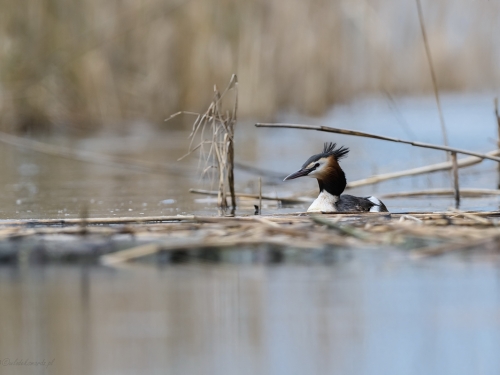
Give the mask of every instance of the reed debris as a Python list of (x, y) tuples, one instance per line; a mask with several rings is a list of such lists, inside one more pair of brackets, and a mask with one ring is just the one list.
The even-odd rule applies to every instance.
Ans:
[[(53, 221), (16, 220), (0, 222), (0, 241), (36, 239), (38, 244), (32, 251), (37, 254), (47, 241), (58, 239), (58, 244), (72, 244), (73, 257), (93, 257), (107, 266), (128, 263), (145, 258), (153, 259), (156, 254), (186, 251), (197, 256), (195, 250), (205, 249), (235, 251), (243, 247), (250, 250), (265, 246), (270, 249), (294, 249), (301, 251), (320, 249), (350, 249), (355, 252), (360, 249), (375, 248), (401, 252), (413, 259), (439, 255), (469, 249), (474, 253), (483, 251), (481, 246), (488, 244), (496, 245), (500, 239), (500, 212), (468, 212), (452, 209), (442, 212), (366, 213), (332, 213), (320, 215), (303, 213), (275, 215), (233, 216), (220, 217), (187, 215), (155, 217), (104, 218), (94, 218)], [(48, 244), (43, 250), (43, 256), (50, 260), (61, 256), (65, 250), (55, 250)], [(111, 244), (115, 241), (122, 241), (128, 237), (131, 245), (118, 251)], [(85, 243), (102, 239), (102, 247), (92, 248)], [(86, 224), (84, 237), (81, 228), (82, 222)], [(0, 247), (0, 259), (4, 255)]]

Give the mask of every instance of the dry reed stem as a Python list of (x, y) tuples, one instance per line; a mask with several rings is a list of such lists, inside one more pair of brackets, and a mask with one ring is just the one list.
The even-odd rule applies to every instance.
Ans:
[[(290, 204), (295, 203), (305, 203), (310, 202), (310, 198), (298, 198), (292, 197), (288, 198), (278, 197), (274, 197), (266, 195), (253, 194), (239, 193), (235, 193), (235, 197), (240, 198), (246, 198), (259, 200), (260, 199), (264, 200), (277, 201)], [(204, 195), (215, 196), (219, 193), (217, 191), (213, 191), (200, 189), (189, 189), (190, 194), (191, 193)]]
[(233, 210), (236, 208), (236, 201), (234, 183), (234, 128), (237, 122), (238, 102), (238, 84), (237, 77), (234, 73), (231, 78), (230, 84), (228, 88), (232, 85), (234, 86), (231, 88), (235, 90), (235, 95), (234, 104), (230, 119), (228, 123), (228, 132), (231, 138), (228, 145), (228, 182)]
[(259, 215), (262, 215), (262, 179), (263, 178), (259, 177)]
[[(396, 172), (392, 172), (371, 176), (367, 178), (354, 181), (347, 183), (346, 189), (375, 184), (380, 182), (404, 177), (413, 176), (447, 170), (451, 170), (453, 166), (451, 161), (443, 162)], [(283, 174), (276, 172), (250, 166), (240, 163), (235, 163), (235, 167), (239, 169), (256, 175), (261, 175), (273, 179), (278, 179), (282, 182)], [(458, 168), (463, 168), (475, 165), (481, 163), (484, 159), (477, 157), (465, 157), (467, 158), (458, 159), (457, 164)], [(500, 156), (500, 149), (486, 153), (486, 155), (496, 156)]]
[[(392, 172), (384, 174), (376, 175), (363, 179), (351, 182), (347, 184), (346, 188), (351, 188), (375, 184), (384, 181), (404, 177), (430, 173), (440, 171), (448, 170), (452, 169), (453, 165), (451, 161), (439, 163), (430, 165), (411, 169), (397, 172)], [(477, 157), (466, 157), (468, 158), (458, 159), (457, 164), (458, 168), (464, 168), (481, 163), (484, 159)], [(487, 155), (496, 156), (500, 155), (500, 150), (495, 150), (487, 153)]]
[[(495, 116), (497, 124), (497, 132), (498, 136), (497, 143), (498, 147), (500, 147), (500, 117), (498, 105), (498, 98), (497, 96), (494, 100)], [(498, 179), (497, 186), (500, 190), (500, 163), (497, 167), (498, 175)]]
[(455, 208), (459, 209), (460, 203), (460, 197), (459, 184), (458, 167), (457, 160), (457, 156), (456, 152), (451, 152), (452, 171), (454, 188)]
[[(237, 76), (233, 74), (228, 85), (221, 94), (215, 85), (213, 100), (204, 114), (198, 114), (189, 137), (190, 143), (188, 153), (182, 158), (191, 154), (195, 151), (199, 151), (200, 161), (204, 158), (204, 166), (202, 170), (202, 177), (205, 175), (214, 167), (217, 171), (217, 178), (218, 188), (217, 192), (218, 202), (218, 206), (223, 210), (227, 209), (226, 190), (227, 185), (231, 198), (231, 204), (233, 211), (236, 207), (236, 199), (234, 187), (234, 128), (237, 121), (238, 99), (238, 83)], [(227, 93), (232, 90), (234, 93), (234, 102), (231, 111), (225, 111), (222, 107), (222, 101)], [(199, 136), (200, 141), (194, 146), (195, 139)], [(205, 145), (209, 146), (208, 154), (205, 151)], [(205, 135), (207, 131), (211, 134)], [(196, 114), (191, 111), (190, 114)], [(179, 114), (178, 113), (168, 119)]]
[[(384, 198), (397, 198), (408, 197), (431, 196), (447, 196), (449, 195), (456, 196), (456, 190), (452, 189), (429, 189), (427, 190), (415, 191), (392, 193), (382, 194), (381, 197)], [(460, 195), (463, 197), (467, 197), (471, 198), (475, 197), (492, 196), (500, 195), (500, 190), (486, 189), (470, 189), (466, 188), (460, 190)]]
[(376, 139), (399, 143), (408, 144), (417, 147), (439, 150), (458, 153), (495, 161), (500, 163), (500, 157), (496, 157), (491, 155), (477, 153), (475, 152), (446, 146), (403, 140), (391, 137), (382, 136), (370, 133), (330, 127), (313, 125), (280, 123), (258, 123), (254, 125), (258, 127), (281, 128), (289, 128), (296, 129), (313, 130), (333, 133), (363, 137)]
[(434, 94), (439, 114), (440, 122), (444, 145), (448, 147), (448, 140), (446, 127), (444, 117), (442, 111), (437, 80), (437, 79), (433, 63), (425, 26), (422, 12), (420, 0), (416, 0), (419, 21), (426, 53), (427, 59), (429, 66), (432, 82)]

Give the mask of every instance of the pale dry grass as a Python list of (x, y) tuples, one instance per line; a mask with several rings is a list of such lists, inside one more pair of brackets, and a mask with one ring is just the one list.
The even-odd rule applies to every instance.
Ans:
[[(161, 252), (200, 249), (237, 249), (265, 244), (269, 246), (307, 250), (343, 247), (351, 250), (373, 248), (402, 250), (404, 254), (414, 259), (436, 256), (469, 249), (473, 253), (480, 254), (489, 248), (497, 254), (500, 237), (498, 212), (464, 212), (456, 209), (444, 212), (410, 213), (391, 214), (387, 213), (341, 213), (314, 215), (302, 213), (279, 215), (221, 217), (185, 215), (148, 217), (28, 220), (7, 220), (0, 223), (0, 240), (8, 240), (59, 235), (65, 235), (67, 243), (72, 236), (82, 243), (88, 238), (107, 237), (110, 242), (114, 237), (129, 233), (143, 244), (109, 254), (109, 241), (105, 248), (98, 250), (84, 246), (77, 252), (73, 252), (73, 261), (86, 257), (103, 255), (99, 258), (104, 265), (116, 265)], [(48, 248), (40, 256), (46, 260), (61, 258), (63, 254)], [(9, 257), (17, 262), (23, 261), (18, 253), (9, 253)]]
[[(419, 27), (415, 3), (384, 0), (257, 0), (245, 2), (233, 0), (170, 0), (116, 1), (82, 0), (78, 2), (55, 0), (34, 3), (5, 0), (0, 3), (0, 117), (2, 129), (29, 129), (52, 125), (88, 128), (103, 125), (118, 127), (137, 119), (160, 123), (168, 114), (185, 109), (199, 110), (207, 105), (206, 94), (215, 82), (222, 86), (233, 73), (237, 73), (240, 81), (240, 116), (257, 116), (261, 119), (270, 119), (279, 109), (289, 109), (308, 114), (320, 114), (337, 101), (348, 100), (359, 93), (386, 91), (395, 94), (432, 92), (432, 85)], [(500, 84), (500, 48), (497, 36), (500, 32), (500, 4), (496, 1), (473, 2), (469, 0), (422, 0), (422, 8), (440, 91), (497, 88)]]
[[(238, 100), (238, 82), (236, 74), (232, 76), (228, 85), (221, 93), (215, 85), (212, 102), (204, 113), (186, 113), (192, 115), (196, 115), (189, 138), (190, 142), (188, 153), (179, 160), (195, 152), (199, 153), (199, 161), (203, 178), (211, 175), (212, 185), (216, 182), (218, 186), (218, 207), (224, 211), (228, 206), (226, 197), (228, 189), (231, 197), (231, 203), (233, 214), (236, 207), (236, 200), (234, 186), (234, 129), (237, 122)], [(226, 103), (228, 94), (233, 94), (230, 106)], [(179, 112), (169, 117), (166, 121), (172, 119), (185, 112)]]

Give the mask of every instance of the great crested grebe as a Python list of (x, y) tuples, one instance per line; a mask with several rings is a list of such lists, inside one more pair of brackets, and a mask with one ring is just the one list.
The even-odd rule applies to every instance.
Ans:
[(336, 149), (336, 143), (325, 143), (324, 148), (322, 153), (311, 156), (303, 165), (300, 170), (287, 176), (284, 181), (306, 176), (316, 178), (318, 182), (320, 191), (319, 195), (308, 209), (307, 212), (388, 212), (386, 206), (377, 198), (372, 196), (368, 197), (357, 197), (350, 195), (342, 194), (346, 186), (346, 179), (345, 174), (339, 164), (339, 160), (346, 156), (350, 152), (348, 148), (342, 146)]

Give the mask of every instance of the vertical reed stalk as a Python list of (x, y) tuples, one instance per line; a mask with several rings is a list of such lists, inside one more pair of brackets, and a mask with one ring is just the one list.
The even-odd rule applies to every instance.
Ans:
[(262, 179), (263, 178), (259, 177), (259, 215), (262, 215)]
[(457, 153), (455, 152), (451, 152), (452, 167), (452, 171), (454, 184), (454, 188), (455, 206), (458, 209), (460, 205), (460, 200), (459, 181), (458, 168), (457, 157)]
[(233, 74), (230, 81), (229, 86), (233, 88), (235, 92), (235, 96), (233, 110), (231, 115), (231, 119), (228, 124), (228, 128), (230, 136), (229, 138), (228, 153), (228, 182), (230, 191), (232, 208), (234, 212), (236, 205), (236, 199), (234, 185), (234, 127), (237, 121), (238, 99), (238, 83), (237, 76)]
[[(497, 145), (500, 149), (500, 116), (498, 106), (498, 98), (497, 96), (494, 100), (495, 111), (495, 115), (497, 122), (497, 128), (498, 136)], [(497, 166), (498, 174), (498, 179), (497, 188), (500, 189), (500, 162)]]
[(444, 117), (442, 111), (437, 81), (431, 53), (428, 41), (427, 34), (424, 22), (423, 17), (420, 0), (416, 0), (419, 21), (428, 62), (430, 70), (434, 93), (438, 109), (440, 121), (444, 144), (446, 146), (448, 146), (448, 138), (445, 123)]

